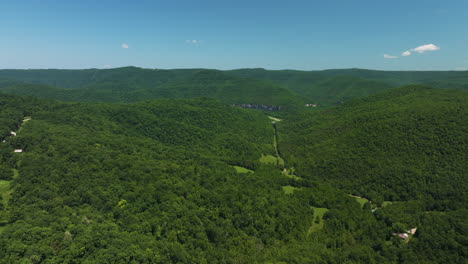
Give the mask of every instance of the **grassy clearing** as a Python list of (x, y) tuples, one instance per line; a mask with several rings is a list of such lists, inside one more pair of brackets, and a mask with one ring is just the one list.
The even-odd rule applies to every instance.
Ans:
[(232, 166), (236, 171), (236, 172), (241, 174), (248, 173), (254, 173), (254, 171), (248, 169), (243, 167), (237, 166)]
[[(0, 233), (2, 233), (9, 221), (10, 217), (10, 213), (8, 209), (8, 203), (12, 193), (11, 186), (11, 181), (0, 180), (0, 195), (2, 198), (1, 202), (3, 203), (3, 208), (5, 209), (0, 211)], [(17, 170), (13, 168), (13, 178), (15, 178), (19, 175)]]
[(365, 198), (353, 195), (349, 195), (354, 198), (355, 198), (358, 203), (359, 203), (361, 207), (362, 209), (364, 205), (368, 202), (369, 202), (369, 200)]
[(8, 201), (9, 200), (11, 196), (11, 192), (10, 187), (11, 181), (2, 181), (4, 180), (0, 181), (0, 195), (3, 199), (0, 202), (4, 203), (3, 204), (4, 209), (0, 211), (0, 233), (2, 233), (6, 226), (9, 220), (9, 213), (7, 209)]
[[(0, 196), (2, 196), (2, 202), (3, 202), (5, 207), (6, 207), (11, 196), (12, 190), (10, 189), (11, 183), (11, 181), (1, 180), (0, 181)], [(19, 174), (17, 170), (15, 169), (13, 169), (13, 178), (19, 177), (18, 176)]]
[(297, 189), (298, 189), (297, 187), (293, 187), (293, 186), (288, 185), (286, 186), (282, 186), (282, 188), (285, 194), (291, 194)]
[(311, 226), (308, 231), (308, 235), (314, 232), (316, 232), (322, 229), (324, 225), (323, 215), (330, 209), (325, 208), (311, 207), (312, 210), (313, 208), (313, 221)]
[(284, 169), (282, 172), (283, 175), (289, 178), (291, 178), (295, 180), (302, 180), (304, 179), (295, 175), (294, 174), (294, 168), (289, 168), (291, 169)]
[(381, 206), (382, 208), (392, 204), (394, 202), (388, 201), (384, 201)]
[(10, 199), (11, 193), (10, 187), (11, 181), (7, 181), (1, 180), (0, 183), (0, 194), (2, 197), (3, 198), (2, 201), (3, 202), (5, 207), (6, 207), (9, 199)]
[(282, 158), (278, 158), (272, 155), (263, 155), (263, 153), (260, 159), (260, 162), (266, 164), (276, 165), (280, 166), (284, 166), (284, 160)]
[(283, 121), (281, 119), (270, 116), (267, 117), (271, 120), (271, 121), (275, 123), (278, 122)]
[(31, 117), (29, 116), (25, 117), (24, 118), (21, 125), (20, 126), (18, 131), (17, 132), (18, 134), (21, 130), (22, 131), (23, 128), (26, 123), (31, 120)]

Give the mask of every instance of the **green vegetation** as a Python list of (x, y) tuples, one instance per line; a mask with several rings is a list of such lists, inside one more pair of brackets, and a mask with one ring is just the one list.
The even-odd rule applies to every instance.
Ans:
[(10, 197), (10, 189), (11, 181), (0, 180), (0, 194), (2, 197), (2, 201), (5, 209), (7, 207), (8, 201)]
[[(0, 140), (0, 178), (0, 263), (466, 263), (467, 182), (466, 175), (468, 96), (465, 87), (466, 73), (379, 72), (354, 69), (310, 72), (252, 69), (232, 71), (199, 70), (152, 70), (128, 67), (119, 69), (70, 71), (53, 70), (0, 71), (0, 90), (21, 95), (32, 95), (46, 99), (0, 94)], [(232, 104), (263, 104), (285, 106), (281, 111), (272, 112), (238, 108)], [(460, 90), (435, 89), (419, 86), (392, 88), (410, 82), (431, 83)], [(418, 232), (405, 241), (394, 235), (415, 227)], [(318, 103), (320, 107), (305, 107), (303, 103)], [(22, 149), (24, 153), (13, 153), (13, 149)]]
[(76, 77), (82, 76), (82, 80), (70, 81), (60, 79), (70, 75), (72, 71), (67, 71), (63, 74), (54, 75), (56, 71), (47, 72), (45, 69), (40, 76), (52, 75), (47, 78), (34, 79), (36, 72), (20, 71), (0, 71), (0, 76), (12, 79), (0, 81), (0, 91), (7, 93), (19, 95), (27, 95), (64, 101), (93, 102), (134, 102), (158, 98), (187, 98), (210, 97), (229, 104), (253, 104), (272, 105), (285, 107), (303, 104), (301, 97), (290, 90), (267, 81), (242, 78), (226, 74), (221, 71), (211, 70), (151, 70), (128, 67), (119, 69), (105, 70), (96, 70), (85, 72), (79, 72)]
[(243, 167), (237, 166), (233, 166), (233, 167), (236, 171), (238, 173), (253, 173), (254, 171), (247, 169)]
[(282, 154), (296, 169), (298, 174), (325, 181), (359, 196), (372, 200), (378, 207), (384, 201), (399, 201), (431, 197), (440, 207), (459, 208), (466, 201), (462, 190), (467, 187), (464, 183), (460, 183), (465, 167), (464, 153), (468, 150), (465, 142), (468, 119), (468, 93), (464, 91), (448, 90), (438, 90), (416, 86), (395, 89), (369, 98), (351, 102), (340, 107), (328, 110), (315, 115), (306, 113), (291, 121), (285, 120), (277, 125), (283, 135)]
[(314, 219), (311, 226), (308, 231), (308, 235), (309, 235), (322, 229), (324, 225), (324, 222), (323, 217), (326, 212), (328, 212), (328, 209), (326, 208), (311, 207), (313, 211), (313, 219)]
[(80, 70), (0, 70), (0, 91), (20, 95), (30, 95), (38, 97), (67, 101), (92, 102), (133, 102), (155, 98), (191, 98), (208, 96), (230, 104), (261, 104), (286, 106), (291, 109), (296, 109), (305, 103), (318, 104), (319, 108), (342, 103), (350, 99), (375, 94), (391, 88), (409, 84), (423, 84), (439, 88), (468, 89), (468, 72), (452, 71), (423, 72), (415, 71), (378, 71), (355, 69), (315, 71), (299, 71), (289, 70), (275, 71), (260, 69), (245, 69), (224, 71), (197, 69), (173, 70), (147, 69), (131, 67), (101, 70), (96, 69)]
[(264, 164), (268, 164), (278, 166), (284, 166), (284, 161), (282, 158), (273, 156), (274, 155), (263, 155), (263, 153), (260, 159), (260, 162)]
[(388, 206), (389, 205), (393, 204), (393, 202), (389, 201), (384, 201), (381, 206), (384, 207)]
[[(351, 195), (352, 197), (356, 199), (356, 201), (360, 204), (361, 208), (364, 207), (365, 204), (369, 202), (369, 200), (361, 197)], [(383, 207), (383, 204), (382, 205)]]
[(281, 120), (281, 119), (270, 116), (267, 117), (273, 122), (276, 123), (276, 122), (280, 122)]
[(286, 70), (274, 71), (262, 69), (242, 69), (229, 71), (229, 73), (239, 77), (265, 80), (288, 88), (305, 98), (306, 103), (318, 104), (320, 107), (338, 104), (353, 98), (362, 97), (378, 93), (388, 89), (404, 85), (415, 84), (420, 84), (427, 85), (438, 88), (463, 89), (468, 89), (468, 71), (381, 71), (358, 69), (328, 70), (322, 71), (304, 71)]
[(282, 172), (284, 176), (285, 176), (292, 179), (297, 180), (303, 180), (302, 178), (297, 176), (298, 175), (294, 175), (294, 170), (295, 172), (294, 168), (290, 168), (288, 169), (284, 168)]
[(286, 186), (282, 186), (282, 190), (283, 190), (285, 194), (292, 194), (297, 188), (293, 186), (288, 185)]
[[(237, 262), (241, 251), (243, 263), (267, 259), (268, 255), (279, 247), (288, 246), (287, 241), (300, 241), (304, 229), (308, 227), (307, 203), (285, 197), (280, 188), (284, 183), (284, 178), (276, 167), (262, 165), (257, 159), (263, 153), (274, 152), (271, 143), (271, 124), (262, 113), (240, 109), (206, 99), (194, 100), (167, 100), (151, 101), (130, 105), (44, 103), (40, 110), (29, 113), (32, 118), (17, 136), (10, 138), (1, 148), (6, 164), (11, 164), (18, 169), (19, 175), (12, 183), (14, 191), (9, 202), (10, 217), (0, 236), (0, 263), (13, 263), (30, 259), (54, 259), (60, 262), (72, 259), (81, 262), (118, 262), (122, 258), (132, 258), (139, 262), (156, 263), (176, 263), (217, 262), (222, 259)], [(255, 169), (255, 173), (237, 174), (229, 164)], [(259, 255), (254, 254), (254, 245), (263, 245), (266, 249)], [(12, 149), (21, 147), (25, 152), (20, 155), (12, 155)]]
[[(418, 227), (418, 232), (407, 245), (407, 252), (402, 257), (407, 260), (412, 255), (430, 262), (439, 262), (443, 259), (448, 259), (452, 262), (459, 262), (460, 258), (456, 253), (449, 253), (435, 243), (441, 243), (460, 252), (464, 235), (459, 227), (463, 224), (468, 200), (466, 195), (467, 181), (464, 180), (467, 168), (465, 154), (468, 150), (466, 139), (468, 119), (468, 95), (467, 91), (441, 90), (418, 86), (409, 86), (390, 90), (367, 98), (352, 101), (341, 106), (318, 112), (303, 112), (288, 118), (277, 124), (282, 141), (279, 142), (281, 153), (287, 162), (286, 166), (294, 166), (298, 175), (308, 180), (316, 180), (364, 197), (357, 199), (363, 210), (369, 211), (374, 207), (373, 213), (378, 220), (383, 222), (393, 233), (397, 231), (393, 224), (403, 223), (408, 227)], [(389, 239), (388, 245), (394, 246), (401, 242), (400, 238), (394, 236)], [(453, 239), (448, 239), (449, 233), (453, 235)], [(367, 203), (367, 199), (372, 201), (372, 205)]]

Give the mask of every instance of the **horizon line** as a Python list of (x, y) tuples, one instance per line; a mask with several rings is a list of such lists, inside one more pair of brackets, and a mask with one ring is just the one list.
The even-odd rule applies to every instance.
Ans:
[(392, 72), (468, 72), (468, 69), (462, 69), (458, 70), (454, 69), (448, 70), (422, 70), (418, 69), (410, 70), (385, 70), (362, 68), (334, 68), (315, 70), (289, 69), (288, 68), (282, 69), (269, 69), (261, 67), (255, 67), (237, 68), (227, 69), (205, 68), (149, 68), (130, 65), (126, 66), (104, 68), (4, 68), (0, 69), (0, 71), (9, 70), (16, 70), (20, 71), (22, 70), (26, 71), (31, 70), (31, 71), (42, 70), (65, 70), (69, 71), (90, 70), (111, 70), (127, 68), (136, 68), (146, 70), (206, 70), (225, 71), (248, 70), (254, 70), (277, 71), (288, 71), (311, 72), (329, 71), (338, 70), (356, 70), (369, 71)]

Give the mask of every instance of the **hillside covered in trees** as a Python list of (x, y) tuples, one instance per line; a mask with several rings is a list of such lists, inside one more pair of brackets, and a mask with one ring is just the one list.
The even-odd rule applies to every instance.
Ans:
[[(463, 72), (414, 73), (412, 77), (403, 72), (384, 72), (360, 70), (345, 70), (310, 72), (252, 69), (229, 71), (199, 70), (152, 70), (130, 67), (110, 70), (0, 70), (0, 91), (19, 95), (0, 94), (0, 248), (0, 263), (465, 263), (468, 213), (466, 196), (468, 99)], [(285, 107), (275, 112), (239, 108), (238, 104), (280, 105)], [(414, 81), (444, 85), (457, 90), (412, 86), (393, 88)], [(312, 98), (319, 100), (320, 107), (305, 107), (304, 103), (313, 103)]]
[(351, 99), (371, 95), (388, 89), (410, 84), (422, 84), (437, 88), (468, 89), (468, 71), (380, 71), (356, 69), (313, 71), (244, 69), (226, 71), (199, 69), (177, 69), (173, 70), (145, 69), (134, 67), (125, 67), (112, 69), (60, 70), (0, 70), (0, 92), (20, 95), (30, 95), (38, 97), (65, 101), (94, 102), (133, 102), (150, 99), (163, 98), (192, 98), (207, 96), (231, 104), (249, 104), (280, 105), (292, 108), (305, 103), (316, 104), (322, 107), (339, 104)]
[[(416, 84), (427, 85), (436, 88), (449, 89), (468, 89), (468, 71), (384, 71), (360, 69), (339, 69), (315, 71), (280, 70), (250, 69), (241, 69), (230, 71), (229, 73), (246, 78), (252, 78), (270, 81), (288, 88), (302, 95), (306, 96), (308, 100), (313, 100), (317, 103), (327, 105), (331, 103), (338, 103), (346, 99), (360, 97), (370, 95), (392, 87), (397, 87), (405, 85)], [(329, 101), (316, 100), (316, 96), (327, 98)]]
[(419, 86), (410, 86), (390, 90), (377, 95), (347, 103), (340, 107), (327, 110), (317, 114), (304, 114), (278, 124), (283, 135), (281, 152), (301, 173), (310, 177), (330, 182), (340, 187), (375, 200), (407, 200), (430, 196), (433, 201), (442, 202), (446, 199), (454, 200), (449, 204), (458, 207), (468, 201), (462, 191), (468, 186), (461, 184), (466, 168), (466, 163), (468, 120), (468, 93), (464, 91), (435, 89)]
[[(143, 100), (161, 98), (194, 98), (207, 96), (231, 104), (257, 104), (281, 106), (299, 105), (303, 104), (302, 98), (297, 94), (286, 88), (274, 84), (268, 81), (237, 77), (215, 70), (150, 70), (131, 67), (106, 70), (79, 70), (75, 71), (65, 70), (10, 71), (6, 70), (0, 72), (0, 91), (7, 93), (19, 95), (27, 95), (64, 101), (85, 102), (135, 102)], [(71, 79), (66, 79), (75, 73), (77, 74)]]

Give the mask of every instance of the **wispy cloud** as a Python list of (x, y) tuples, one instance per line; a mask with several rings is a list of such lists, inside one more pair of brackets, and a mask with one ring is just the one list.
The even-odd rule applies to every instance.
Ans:
[(129, 45), (125, 43), (121, 44), (121, 47), (125, 49), (128, 49), (129, 47)]
[(112, 68), (112, 66), (108, 64), (105, 64), (105, 66), (104, 64), (102, 68), (107, 69)]
[(405, 56), (410, 56), (411, 54), (412, 53), (408, 50), (406, 51), (405, 51), (400, 55)]
[(415, 48), (412, 50), (419, 53), (423, 53), (427, 51), (433, 51), (440, 50), (440, 47), (437, 46), (433, 44), (425, 44), (427, 45), (423, 45)]
[(204, 41), (200, 40), (192, 39), (194, 40), (186, 40), (186, 43), (192, 44), (196, 44), (194, 45), (199, 44), (200, 44)]
[(455, 70), (458, 71), (468, 71), (468, 67), (456, 67)]
[(394, 59), (399, 58), (397, 56), (387, 55), (389, 54), (384, 54), (383, 57), (387, 59)]
[[(416, 52), (421, 54), (426, 52), (429, 51), (435, 51), (440, 50), (440, 47), (437, 46), (433, 44), (425, 44), (427, 45), (422, 45), (417, 47), (413, 49), (407, 50), (401, 53), (401, 56), (406, 57), (406, 56), (410, 56), (413, 53), (411, 52)], [(390, 59), (394, 59), (398, 58), (397, 56), (387, 55), (389, 54), (384, 54), (384, 58)]]

